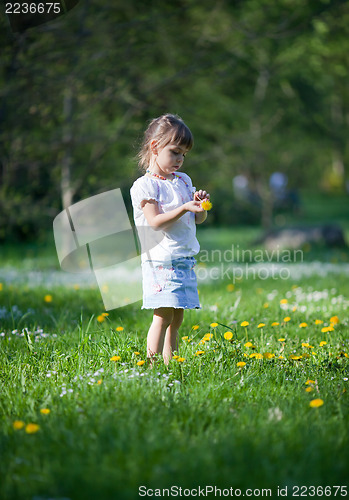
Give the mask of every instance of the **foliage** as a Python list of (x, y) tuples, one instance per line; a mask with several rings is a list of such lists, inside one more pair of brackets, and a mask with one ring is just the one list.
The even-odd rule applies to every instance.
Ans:
[(227, 211), (236, 206), (231, 189), (232, 177), (243, 172), (262, 202), (257, 211), (250, 207), (244, 222), (257, 222), (262, 211), (263, 223), (270, 223), (270, 192), (268, 182), (271, 172), (282, 171), (288, 175), (290, 188), (315, 185), (343, 190), (348, 160), (347, 136), (348, 90), (348, 3), (340, 0), (278, 2), (249, 0), (243, 2), (183, 0), (175, 4), (156, 0), (144, 2), (110, 3), (91, 0), (79, 4), (66, 15), (20, 34), (12, 34), (3, 17), (0, 21), (1, 72), (0, 195), (0, 239), (33, 237), (51, 225), (53, 218), (65, 205), (101, 191), (120, 186), (126, 194), (138, 173), (134, 157), (141, 134), (147, 120), (168, 111), (180, 114), (195, 134), (195, 148), (186, 161), (186, 168), (197, 186), (201, 182), (218, 200), (223, 189), (231, 197), (231, 207), (217, 205), (217, 222), (230, 223)]

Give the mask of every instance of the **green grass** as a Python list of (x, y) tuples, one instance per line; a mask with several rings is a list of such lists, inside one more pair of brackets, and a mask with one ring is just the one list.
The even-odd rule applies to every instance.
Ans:
[[(277, 487), (288, 487), (289, 495), (295, 486), (331, 486), (334, 498), (334, 486), (347, 485), (349, 450), (348, 421), (349, 414), (348, 317), (348, 281), (346, 276), (328, 276), (324, 278), (314, 277), (297, 281), (244, 279), (235, 283), (234, 290), (227, 281), (200, 286), (201, 311), (187, 311), (180, 333), (179, 354), (185, 361), (172, 360), (168, 368), (160, 361), (154, 369), (135, 364), (146, 357), (146, 335), (151, 319), (151, 311), (141, 311), (139, 303), (115, 310), (101, 323), (95, 318), (104, 310), (98, 290), (56, 287), (52, 289), (3, 284), (0, 294), (0, 334), (1, 392), (0, 499), (62, 499), (81, 500), (138, 498), (138, 488), (142, 485), (152, 488), (169, 488), (173, 485), (184, 488), (212, 485), (221, 488), (257, 489), (268, 488), (277, 499)], [(15, 431), (12, 424), (17, 420), (40, 425), (36, 433), (28, 434), (24, 428)], [(336, 314), (340, 321), (329, 334), (320, 332)], [(323, 407), (311, 408), (309, 402), (318, 397), (324, 401)], [(251, 353), (270, 353), (276, 357), (250, 358)], [(213, 337), (203, 344), (199, 342), (207, 332)], [(226, 331), (234, 333), (231, 341), (223, 338)], [(47, 292), (52, 295), (52, 302), (43, 301)], [(40, 414), (43, 408), (51, 409), (49, 415)], [(250, 322), (246, 329), (240, 326), (242, 321)], [(110, 361), (112, 356), (120, 356), (120, 361)], [(249, 340), (256, 348), (244, 346)], [(290, 355), (303, 356), (291, 361)], [(247, 364), (241, 368), (236, 364), (242, 361)], [(315, 319), (325, 322), (316, 326)], [(309, 326), (300, 329), (302, 321)], [(280, 299), (289, 300), (282, 306)], [(194, 355), (200, 349), (204, 354)]]

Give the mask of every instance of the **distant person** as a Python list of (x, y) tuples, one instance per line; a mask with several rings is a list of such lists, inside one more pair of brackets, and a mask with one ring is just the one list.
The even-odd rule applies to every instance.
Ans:
[[(155, 354), (161, 353), (166, 365), (177, 347), (178, 330), (183, 320), (184, 309), (200, 308), (196, 276), (194, 270), (196, 262), (194, 256), (199, 252), (200, 248), (196, 235), (196, 225), (205, 221), (210, 207), (209, 194), (203, 190), (196, 191), (189, 176), (184, 173), (176, 173), (182, 166), (186, 153), (190, 151), (193, 145), (193, 137), (191, 131), (178, 116), (167, 114), (152, 120), (145, 132), (142, 146), (138, 155), (140, 168), (146, 173), (135, 181), (130, 191), (134, 213), (134, 218), (141, 242), (142, 252), (143, 309), (154, 309), (153, 320), (148, 333), (147, 342), (147, 356), (152, 363)], [(163, 239), (159, 239), (159, 230)]]

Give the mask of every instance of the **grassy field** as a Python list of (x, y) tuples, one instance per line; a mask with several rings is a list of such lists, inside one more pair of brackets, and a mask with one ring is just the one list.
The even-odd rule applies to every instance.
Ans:
[[(104, 313), (103, 303), (97, 286), (58, 285), (49, 281), (36, 283), (35, 271), (57, 269), (55, 256), (49, 243), (45, 250), (28, 246), (21, 249), (3, 248), (0, 278), (0, 433), (0, 499), (5, 500), (90, 500), (131, 499), (146, 496), (213, 496), (216, 487), (216, 496), (289, 497), (304, 496), (337, 498), (347, 496), (349, 455), (349, 395), (348, 275), (346, 250), (313, 251), (324, 260), (312, 273), (293, 274), (287, 279), (263, 278), (251, 275), (235, 280), (222, 279), (199, 283), (201, 311), (186, 311), (176, 355), (167, 368), (160, 359), (153, 369), (146, 364), (146, 336), (152, 313), (140, 309), (140, 302)], [(252, 228), (233, 230), (203, 230), (199, 237), (204, 249), (228, 249), (234, 241), (246, 249), (258, 231)], [(24, 280), (11, 279), (13, 269), (19, 270)], [(329, 261), (339, 266), (336, 272), (324, 266)], [(300, 269), (309, 270), (312, 259), (307, 260)]]

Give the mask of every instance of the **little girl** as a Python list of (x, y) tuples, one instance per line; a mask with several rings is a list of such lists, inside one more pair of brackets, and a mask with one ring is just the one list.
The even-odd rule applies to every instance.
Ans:
[(193, 269), (196, 263), (194, 256), (199, 252), (200, 247), (196, 237), (196, 225), (201, 223), (207, 218), (207, 213), (202, 206), (202, 201), (208, 201), (210, 195), (205, 191), (196, 191), (189, 176), (184, 173), (176, 174), (182, 165), (186, 154), (193, 147), (193, 137), (191, 131), (178, 116), (166, 114), (151, 121), (145, 133), (142, 146), (138, 155), (140, 168), (146, 173), (135, 181), (130, 191), (134, 213), (134, 218), (141, 244), (142, 252), (143, 309), (154, 309), (153, 320), (148, 333), (147, 342), (147, 355), (151, 362), (156, 354), (161, 352), (166, 365), (172, 356), (173, 351), (177, 350), (177, 340), (178, 330), (183, 320), (184, 309), (200, 308), (195, 273)]

